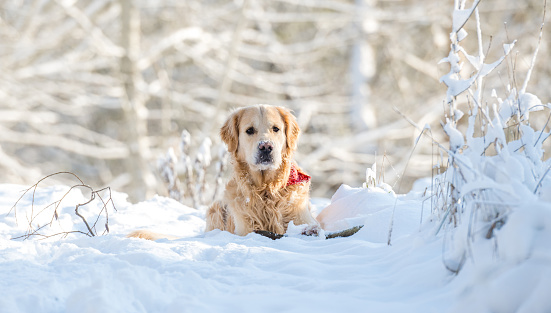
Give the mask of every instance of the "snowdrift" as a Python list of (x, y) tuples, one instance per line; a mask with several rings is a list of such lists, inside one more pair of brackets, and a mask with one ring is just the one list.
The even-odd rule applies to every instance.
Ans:
[[(361, 224), (366, 226), (352, 237), (327, 240), (293, 235), (276, 241), (254, 234), (241, 237), (219, 231), (204, 233), (204, 211), (186, 207), (168, 198), (158, 197), (136, 204), (128, 203), (124, 194), (114, 193), (113, 198), (117, 211), (109, 214), (110, 234), (91, 238), (77, 233), (44, 239), (10, 240), (25, 232), (30, 210), (38, 210), (67, 191), (68, 187), (51, 187), (36, 190), (34, 207), (31, 197), (24, 197), (17, 208), (17, 220), (10, 209), (25, 188), (17, 185), (0, 185), (0, 312), (329, 312), (550, 312), (551, 301), (548, 295), (551, 290), (551, 204), (546, 202), (531, 203), (512, 214), (496, 236), (506, 238), (500, 246), (494, 249), (492, 240), (474, 243), (471, 248), (489, 251), (486, 257), (468, 260), (458, 276), (446, 269), (443, 260), (444, 241), (454, 243), (452, 233), (434, 236), (435, 225), (422, 197), (422, 186), (406, 195), (398, 195), (381, 188), (353, 188), (343, 185), (331, 199), (314, 199), (313, 203), (320, 220), (329, 231)], [(82, 223), (73, 213), (75, 203), (86, 199), (80, 192), (72, 192), (60, 207), (59, 219), (52, 224), (52, 232), (79, 229)], [(132, 230), (145, 229), (180, 236), (177, 240), (160, 240), (156, 242), (124, 237)], [(392, 215), (394, 219), (391, 247), (386, 244)], [(98, 208), (93, 203), (81, 211), (89, 216)]]

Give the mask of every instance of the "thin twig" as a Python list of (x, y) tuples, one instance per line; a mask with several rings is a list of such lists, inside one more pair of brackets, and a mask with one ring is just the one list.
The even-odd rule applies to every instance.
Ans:
[(52, 237), (59, 236), (67, 237), (68, 234), (75, 233), (80, 233), (85, 235), (89, 237), (93, 237), (88, 233), (82, 231), (76, 230), (74, 231), (69, 231), (57, 233), (50, 235), (44, 235), (37, 233), (35, 233), (27, 234), (16, 237), (11, 238), (11, 240), (15, 240), (25, 238), (23, 239), (27, 239), (31, 236), (36, 236), (43, 237), (39, 240), (43, 240)]
[[(540, 134), (537, 139), (534, 143), (534, 147), (536, 146), (545, 130), (551, 118), (551, 111), (550, 113), (547, 120), (545, 124), (541, 130)], [(544, 140), (545, 141), (546, 137)], [(543, 144), (543, 141), (542, 142)]]
[[(91, 237), (97, 236), (97, 231), (94, 231), (97, 223), (102, 215), (105, 214), (106, 223), (105, 225), (107, 232), (109, 232), (108, 223), (108, 212), (107, 207), (110, 202), (112, 206), (116, 211), (113, 201), (110, 187), (106, 187), (95, 191), (92, 187), (87, 185), (75, 174), (71, 172), (58, 172), (44, 177), (23, 192), (23, 193), (12, 207), (8, 213), (9, 214), (13, 211), (17, 221), (17, 206), (23, 197), (32, 190), (31, 215), (27, 217), (28, 221), (28, 228), (25, 234), (11, 239), (18, 239), (22, 238), (27, 239), (33, 236), (37, 236), (45, 238), (62, 235), (66, 237), (69, 233), (81, 233)], [(73, 189), (83, 188), (90, 191), (90, 197), (86, 202), (75, 205), (75, 215), (79, 217), (87, 228), (88, 232), (78, 231), (67, 231), (61, 232), (51, 235), (44, 235), (39, 232), (46, 227), (51, 227), (54, 221), (59, 219), (59, 210), (61, 203), (73, 190)], [(42, 182), (46, 179), (61, 174), (68, 174), (76, 178), (80, 184), (73, 185), (62, 195), (60, 199), (49, 204), (35, 214), (35, 198), (38, 186)], [(87, 205), (96, 200), (96, 195), (101, 200), (102, 206), (100, 211), (94, 222), (91, 226), (83, 215), (79, 212), (79, 208)], [(44, 212), (53, 207), (53, 215), (49, 222), (41, 226), (35, 228), (33, 225), (36, 219)], [(107, 202), (104, 200), (99, 193), (106, 190), (109, 190)]]
[(551, 169), (551, 164), (547, 169), (545, 173), (543, 174), (541, 178), (538, 182), (534, 191), (534, 194), (536, 194), (544, 179), (550, 171)]
[[(448, 153), (446, 154), (454, 156), (454, 160), (458, 161), (467, 169), (468, 169), (474, 173), (476, 173), (476, 170), (475, 170), (469, 165), (459, 158), (457, 158), (455, 153), (446, 148), (435, 139), (432, 135), (432, 133), (428, 135), (425, 131), (424, 135), (429, 137), (430, 140), (431, 138), (432, 143), (436, 144), (442, 151)], [(414, 122), (409, 118), (402, 113), (398, 108), (394, 107), (392, 108), (399, 114), (409, 123), (423, 133), (423, 128), (420, 127)]]
[(548, 1), (544, 0), (544, 6), (542, 19), (542, 23), (541, 23), (539, 36), (535, 51), (532, 57), (531, 64), (528, 70), (527, 75), (524, 82), (519, 94), (524, 94), (526, 91), (527, 86), (531, 77), (532, 72), (535, 65), (536, 60), (539, 50), (540, 47), (543, 34), (544, 24), (545, 26), (546, 10), (546, 6), (547, 2)]
[[(403, 181), (404, 176), (410, 161), (417, 146), (420, 140), (420, 139), (427, 129), (431, 129), (426, 127), (421, 132), (417, 138), (413, 147), (407, 160), (398, 185), (398, 189), (401, 189), (401, 185)], [(395, 202), (394, 204), (392, 213), (389, 227), (387, 245), (391, 246), (391, 240), (393, 228), (395, 210), (397, 205), (398, 197), (395, 197)]]

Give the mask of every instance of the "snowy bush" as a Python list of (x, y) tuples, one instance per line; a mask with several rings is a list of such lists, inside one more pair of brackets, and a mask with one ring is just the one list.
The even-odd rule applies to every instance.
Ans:
[[(512, 79), (503, 92), (506, 94), (500, 98), (496, 90), (492, 90), (490, 98), (485, 97), (484, 79), (502, 65), (510, 55), (516, 41), (503, 45), (503, 56), (496, 60), (486, 60), (478, 7), (479, 1), (475, 1), (470, 8), (466, 8), (466, 1), (455, 1), (452, 31), (450, 35), (451, 48), (448, 56), (441, 61), (450, 64), (450, 71), (440, 79), (447, 87), (446, 101), (447, 113), (442, 126), (449, 138), (449, 149), (439, 146), (448, 154), (447, 169), (433, 180), (432, 206), (434, 215), (440, 222), (436, 229), (436, 234), (457, 227), (452, 233), (452, 240), (447, 243), (444, 259), (447, 267), (453, 271), (459, 271), (467, 258), (477, 256), (472, 243), (481, 238), (494, 240), (494, 248), (503, 244), (500, 240), (514, 241), (507, 231), (501, 237), (498, 230), (507, 223), (519, 227), (519, 221), (509, 219), (518, 218), (520, 209), (526, 214), (545, 214), (535, 209), (526, 210), (527, 204), (543, 200), (548, 201), (551, 190), (550, 159), (544, 160), (544, 143), (551, 133), (545, 132), (546, 124), (539, 130), (530, 123), (530, 113), (538, 111), (548, 112), (551, 107), (543, 104), (537, 96), (526, 91), (539, 49), (534, 52), (531, 65), (520, 88), (516, 86), (517, 73), (514, 69), (514, 60), (510, 60), (509, 75)], [(476, 24), (478, 47), (477, 55), (471, 55), (461, 45), (468, 35), (463, 26), (474, 19)], [(546, 219), (537, 226), (533, 223), (526, 223), (521, 231), (530, 232), (536, 227), (551, 228), (550, 220)], [(459, 109), (458, 98), (464, 96), (468, 104), (468, 109)], [(550, 210), (544, 206), (541, 210)]]
[[(183, 130), (180, 138), (179, 153), (178, 158), (173, 148), (169, 148), (166, 154), (159, 157), (157, 161), (157, 165), (158, 173), (168, 189), (168, 193), (169, 197), (185, 204), (198, 208), (203, 205), (208, 205), (218, 197), (223, 186), (222, 176), (226, 168), (226, 158), (227, 150), (224, 144), (220, 145), (216, 163), (213, 169), (214, 173), (210, 173), (212, 160), (211, 151), (212, 141), (209, 137), (204, 138), (199, 147), (195, 153), (195, 157), (192, 156), (191, 148), (191, 135), (187, 130)], [(214, 180), (214, 188), (207, 183)]]

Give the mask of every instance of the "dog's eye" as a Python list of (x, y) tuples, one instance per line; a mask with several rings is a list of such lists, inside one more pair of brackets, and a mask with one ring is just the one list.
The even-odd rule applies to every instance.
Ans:
[(278, 127), (274, 126), (273, 129), (274, 132), (278, 132), (280, 129)]
[(254, 130), (255, 131), (253, 127), (249, 127), (246, 131), (247, 134), (250, 135), (254, 134)]

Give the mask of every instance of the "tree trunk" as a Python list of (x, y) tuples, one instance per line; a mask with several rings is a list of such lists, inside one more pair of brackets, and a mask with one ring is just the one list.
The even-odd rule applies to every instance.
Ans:
[[(376, 128), (377, 124), (376, 114), (370, 102), (370, 98), (371, 92), (369, 84), (376, 71), (376, 67), (375, 56), (372, 48), (367, 41), (367, 34), (370, 30), (368, 28), (376, 25), (372, 17), (366, 16), (373, 4), (369, 3), (373, 1), (360, 0), (356, 0), (357, 11), (359, 16), (355, 26), (359, 28), (359, 35), (352, 49), (350, 65), (350, 74), (352, 83), (351, 98), (351, 121), (355, 131), (363, 131)], [(368, 18), (370, 19), (368, 24)]]
[(140, 38), (139, 13), (132, 5), (132, 0), (120, 0), (121, 6), (121, 45), (125, 52), (120, 61), (120, 69), (121, 79), (125, 92), (125, 96), (122, 100), (122, 104), (127, 132), (127, 143), (130, 154), (129, 159), (125, 162), (130, 179), (127, 192), (132, 201), (140, 201), (152, 195), (154, 187), (155, 180), (147, 162), (150, 156), (149, 146), (147, 140), (147, 110), (144, 97), (136, 90), (135, 85), (138, 75), (135, 64), (136, 58), (140, 48), (139, 42)]

